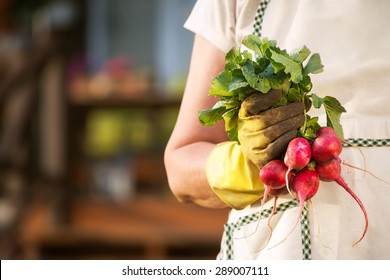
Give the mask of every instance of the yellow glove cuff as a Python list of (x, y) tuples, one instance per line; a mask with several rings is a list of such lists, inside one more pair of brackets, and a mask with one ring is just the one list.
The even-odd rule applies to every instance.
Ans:
[(264, 187), (259, 178), (259, 169), (250, 161), (245, 158), (238, 143), (233, 141), (229, 141), (217, 145), (212, 151), (207, 159), (206, 168), (206, 175), (209, 183), (214, 192), (230, 207), (236, 209), (242, 209), (251, 204), (262, 197), (264, 193)]

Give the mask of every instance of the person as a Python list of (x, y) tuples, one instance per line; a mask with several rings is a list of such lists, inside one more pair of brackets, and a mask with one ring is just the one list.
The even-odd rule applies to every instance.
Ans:
[[(387, 236), (390, 229), (389, 215), (390, 179), (390, 116), (389, 103), (390, 73), (389, 30), (383, 27), (390, 25), (390, 2), (385, 0), (370, 2), (362, 0), (349, 1), (267, 0), (224, 0), (218, 1), (198, 0), (185, 24), (186, 28), (195, 33), (194, 43), (187, 82), (177, 122), (165, 150), (165, 164), (171, 190), (180, 202), (192, 203), (211, 208), (231, 208), (217, 259), (390, 259), (390, 242)], [(277, 41), (282, 49), (290, 50), (305, 45), (312, 51), (320, 54), (325, 68), (324, 72), (312, 76), (313, 92), (320, 96), (335, 96), (348, 111), (340, 116), (345, 138), (349, 144), (344, 147), (340, 157), (343, 162), (342, 177), (361, 200), (367, 210), (369, 222), (367, 234), (360, 242), (353, 246), (362, 234), (365, 224), (360, 208), (352, 197), (334, 182), (321, 182), (317, 193), (307, 205), (300, 225), (293, 230), (298, 213), (297, 201), (289, 194), (279, 197), (277, 208), (271, 220), (267, 219), (274, 203), (271, 198), (262, 208), (260, 204), (264, 189), (258, 177), (259, 168), (267, 161), (281, 152), (272, 144), (285, 134), (287, 130), (279, 131), (270, 138), (265, 137), (261, 126), (264, 122), (263, 112), (250, 117), (255, 125), (249, 125), (246, 119), (247, 109), (240, 108), (241, 138), (240, 144), (228, 139), (222, 121), (212, 127), (202, 126), (198, 121), (198, 111), (211, 108), (218, 100), (208, 94), (212, 81), (224, 68), (226, 54), (232, 47), (239, 46), (243, 38), (252, 33)], [(301, 116), (302, 108), (281, 119), (274, 113), (275, 123)], [(314, 111), (319, 117), (322, 126), (327, 123), (323, 111)], [(251, 133), (262, 139), (250, 138)], [(245, 126), (251, 126), (250, 131), (244, 130)]]

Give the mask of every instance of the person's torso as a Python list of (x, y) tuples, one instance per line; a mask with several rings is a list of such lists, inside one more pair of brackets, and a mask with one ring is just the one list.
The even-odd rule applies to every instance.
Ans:
[[(330, 1), (326, 0), (293, 0), (289, 1), (279, 0), (270, 0), (262, 23), (262, 36), (277, 40), (280, 47), (289, 50), (305, 45), (312, 51), (320, 54), (325, 69), (323, 73), (312, 75), (313, 91), (321, 96), (331, 95), (337, 98), (345, 108), (347, 112), (342, 115), (342, 122), (345, 128), (345, 137), (350, 138), (390, 138), (390, 111), (389, 107), (390, 97), (390, 33), (387, 27), (390, 23), (390, 1), (384, 0), (369, 1), (361, 0)], [(313, 110), (316, 115), (322, 113)]]

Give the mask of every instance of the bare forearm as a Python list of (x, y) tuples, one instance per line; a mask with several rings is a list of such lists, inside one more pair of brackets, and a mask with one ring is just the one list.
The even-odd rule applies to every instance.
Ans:
[(208, 96), (208, 92), (213, 79), (224, 67), (225, 61), (225, 54), (207, 41), (203, 37), (196, 35), (194, 45), (186, 87), (177, 121), (165, 151), (165, 163), (169, 184), (172, 191), (179, 201), (184, 202), (191, 202), (205, 207), (214, 208), (221, 208), (226, 206), (217, 196), (210, 187), (207, 180), (205, 169), (208, 156), (211, 150), (215, 147), (215, 143), (219, 143), (226, 140), (227, 138), (223, 122), (212, 127), (205, 127), (201, 125), (198, 119), (198, 112), (200, 110), (212, 107), (218, 99)]
[(179, 201), (186, 203), (194, 203), (204, 207), (213, 208), (223, 208), (227, 205), (221, 201), (212, 190), (209, 185), (205, 173), (205, 166), (208, 155), (215, 146), (214, 144), (206, 142), (196, 142), (167, 152), (165, 156), (165, 161), (170, 187), (173, 193)]

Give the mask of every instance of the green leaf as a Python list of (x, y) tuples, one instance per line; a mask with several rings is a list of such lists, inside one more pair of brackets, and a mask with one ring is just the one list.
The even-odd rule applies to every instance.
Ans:
[(238, 60), (241, 59), (241, 52), (239, 48), (238, 47), (234, 47), (226, 54), (225, 59), (225, 70), (229, 71), (234, 69), (238, 67)]
[(249, 84), (246, 80), (244, 76), (243, 75), (237, 76), (239, 75), (234, 75), (232, 78), (231, 82), (228, 85), (228, 89), (227, 87), (228, 92), (231, 92), (238, 89), (247, 87)]
[(336, 98), (330, 96), (326, 96), (323, 98), (323, 102), (327, 117), (327, 126), (329, 126), (333, 128), (336, 132), (340, 139), (344, 139), (343, 130), (340, 122), (340, 118), (342, 113), (346, 112), (345, 108), (344, 108)]
[(271, 56), (270, 49), (277, 49), (277, 42), (274, 40), (268, 40), (267, 38), (263, 38), (262, 40), (261, 38), (262, 43), (261, 48), (261, 52), (262, 52), (264, 57), (265, 57), (269, 60)]
[[(302, 133), (304, 137), (311, 138), (314, 136), (315, 136), (316, 131), (320, 128), (320, 125), (318, 123), (318, 117), (314, 117), (312, 118), (308, 115), (306, 115), (306, 121), (305, 126), (301, 128), (301, 133)], [(302, 131), (303, 130), (305, 131)]]
[(221, 103), (220, 101), (215, 104), (213, 108), (199, 111), (198, 114), (198, 118), (201, 124), (205, 126), (212, 126), (214, 125), (221, 120), (223, 115), (226, 111), (226, 109), (222, 101)]
[(312, 104), (314, 108), (319, 109), (322, 105), (324, 101), (322, 100), (324, 99), (318, 96), (314, 93), (312, 95)]
[(290, 89), (286, 96), (288, 101), (288, 103), (295, 102), (302, 102), (303, 98), (303, 94), (298, 88), (298, 90), (295, 88), (290, 88)]
[(238, 134), (238, 128), (236, 125), (234, 128), (228, 131), (227, 132), (228, 138), (232, 141), (237, 141), (235, 142), (239, 143)]
[(309, 73), (315, 74), (323, 72), (324, 68), (324, 64), (323, 66), (319, 53), (315, 53), (310, 57), (308, 62), (304, 68), (303, 73), (306, 74), (311, 74)]
[(226, 54), (225, 59), (227, 62), (230, 61), (236, 60), (235, 59), (236, 57), (241, 56), (241, 51), (239, 47), (234, 47)]
[(261, 48), (262, 43), (261, 39), (258, 36), (251, 34), (247, 36), (242, 40), (242, 44), (252, 51), (258, 56), (263, 56), (263, 54)]
[(230, 140), (234, 141), (238, 141), (238, 130), (237, 126), (238, 116), (238, 111), (239, 111), (238, 107), (229, 110), (224, 113), (223, 116), (222, 116), (225, 122), (225, 129), (227, 133)]
[(236, 108), (240, 107), (241, 103), (241, 102), (238, 98), (238, 94), (237, 96), (229, 97), (221, 97), (220, 101), (227, 110), (234, 108)]
[(237, 127), (238, 109), (239, 108), (232, 108), (224, 113), (222, 116), (225, 122), (225, 130), (228, 131), (232, 130), (236, 125)]
[(284, 76), (285, 77), (278, 75), (273, 75), (269, 77), (268, 76), (269, 85), (270, 83), (270, 88), (274, 89), (278, 89), (282, 91), (283, 95), (287, 94), (288, 90), (289, 91), (291, 84), (290, 80)]
[(304, 46), (299, 49), (294, 51), (290, 56), (294, 61), (298, 63), (302, 63), (310, 54), (311, 53), (309, 49), (305, 46)]
[(342, 126), (340, 122), (339, 117), (336, 117), (336, 115), (334, 115), (330, 113), (331, 114), (327, 114), (327, 126), (332, 127), (335, 131), (340, 139), (344, 139), (344, 136)]
[(317, 117), (308, 117), (307, 121), (306, 125), (307, 123), (307, 126), (312, 127), (314, 125), (318, 125), (318, 122), (319, 118)]
[(212, 96), (232, 96), (232, 94), (228, 89), (230, 83), (232, 79), (232, 76), (230, 72), (224, 70), (215, 78), (214, 79), (212, 83), (209, 91), (209, 95)]
[(260, 74), (256, 74), (255, 70), (255, 66), (253, 61), (248, 61), (242, 68), (242, 72), (245, 78), (251, 87), (263, 93), (267, 92), (271, 89), (269, 80), (265, 77), (264, 77)]
[(236, 70), (240, 70), (242, 65), (244, 65), (248, 60), (252, 60), (252, 55), (250, 52), (246, 51), (241, 52), (240, 48), (236, 47), (234, 48), (233, 48), (226, 54), (225, 59), (225, 71), (232, 73)]
[(310, 92), (312, 88), (312, 84), (310, 76), (306, 75), (304, 75), (303, 78), (299, 84), (300, 89), (304, 92), (306, 93)]
[(241, 71), (242, 69), (242, 73), (246, 80), (249, 84), (251, 87), (255, 88), (255, 84), (257, 83), (258, 77), (255, 72), (254, 62), (252, 61), (247, 61), (247, 63), (246, 64), (242, 66)]
[(280, 106), (284, 106), (284, 105), (288, 104), (288, 100), (287, 97), (284, 96), (282, 97), (271, 107), (275, 108)]
[[(285, 68), (285, 66), (281, 63), (279, 63), (274, 60), (272, 60), (271, 63), (271, 65), (273, 69), (274, 73), (283, 73), (283, 75), (287, 74), (284, 72)], [(269, 54), (269, 59), (271, 59), (272, 55), (271, 51), (269, 49), (268, 52), (270, 55)]]
[(287, 55), (285, 55), (278, 53), (273, 50), (270, 50), (272, 54), (272, 59), (276, 62), (281, 64), (285, 67), (284, 71), (286, 74), (290, 74), (291, 78), (291, 81), (295, 83), (299, 83), (303, 78), (302, 68), (301, 64), (296, 62)]
[(241, 88), (238, 93), (238, 99), (241, 103), (243, 101), (253, 93), (256, 91), (251, 87), (246, 87), (248, 88)]

